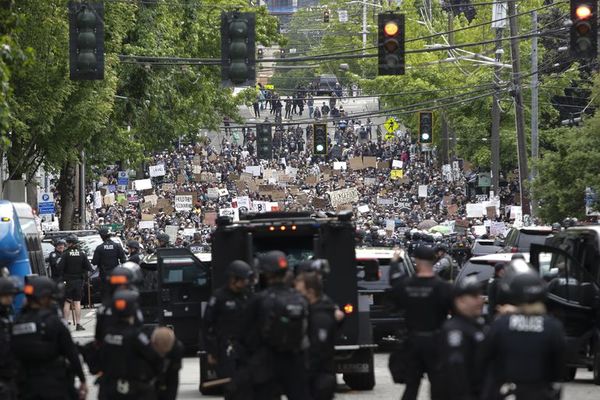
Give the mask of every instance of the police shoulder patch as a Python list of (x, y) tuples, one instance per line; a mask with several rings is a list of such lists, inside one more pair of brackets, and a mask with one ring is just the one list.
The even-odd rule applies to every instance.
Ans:
[(452, 347), (459, 347), (462, 343), (462, 332), (459, 330), (453, 330), (448, 332), (447, 339), (448, 345)]
[(12, 328), (12, 334), (14, 335), (18, 335), (31, 334), (37, 332), (37, 325), (33, 322), (29, 322), (27, 323), (15, 324)]

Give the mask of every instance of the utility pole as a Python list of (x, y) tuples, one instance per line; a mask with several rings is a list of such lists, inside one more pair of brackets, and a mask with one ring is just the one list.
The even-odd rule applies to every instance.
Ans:
[(500, 97), (499, 89), (501, 81), (500, 77), (501, 69), (500, 61), (503, 53), (502, 44), (503, 28), (499, 27), (495, 29), (495, 58), (496, 64), (494, 68), (494, 75), (493, 79), (494, 87), (492, 109), (491, 143), (491, 153), (492, 187), (495, 195), (499, 195), (500, 189), (499, 181), (500, 175), (500, 124), (501, 120)]
[(382, 8), (382, 6), (378, 4), (366, 1), (367, 0), (355, 0), (350, 2), (346, 4), (362, 4), (363, 7), (362, 12), (362, 35), (363, 55), (366, 55), (367, 41), (368, 28), (367, 19), (367, 6), (371, 6), (375, 8)]
[(516, 13), (515, 1), (508, 1), (508, 8), (511, 42), (512, 74), (513, 87), (515, 103), (515, 114), (517, 137), (517, 143), (519, 175), (520, 197), (520, 201), (523, 215), (530, 215), (530, 204), (527, 186), (528, 174), (525, 134), (525, 125), (523, 107), (524, 107), (521, 83), (520, 64), (518, 20)]
[(85, 151), (81, 149), (81, 159), (79, 175), (79, 205), (80, 229), (85, 229), (86, 225), (86, 199), (85, 176)]
[[(531, 155), (532, 159), (531, 180), (532, 182), (537, 176), (537, 168), (536, 164), (539, 155), (538, 120), (538, 112), (539, 108), (538, 99), (538, 40), (537, 36), (532, 36), (532, 42), (531, 65), (532, 72), (531, 91)], [(537, 11), (532, 11), (532, 25), (533, 31), (537, 33), (538, 27), (538, 20)], [(531, 215), (535, 216), (537, 209), (537, 201), (533, 195), (531, 198)]]
[[(441, 135), (442, 133), (441, 142), (441, 164), (449, 164), (449, 146), (450, 148), (449, 136), (447, 120), (445, 110), (441, 109)], [(448, 43), (451, 47), (454, 43), (454, 32), (453, 34), (454, 26), (453, 22), (454, 20), (454, 15), (453, 10), (454, 9), (450, 8), (447, 13), (448, 19)]]

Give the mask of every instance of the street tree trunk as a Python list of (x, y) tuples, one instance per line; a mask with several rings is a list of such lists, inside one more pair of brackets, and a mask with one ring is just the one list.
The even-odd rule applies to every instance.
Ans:
[(60, 195), (60, 200), (61, 214), (59, 223), (60, 227), (60, 230), (74, 230), (75, 212), (75, 193), (76, 185), (75, 178), (76, 162), (67, 162), (61, 170), (60, 177), (57, 188)]

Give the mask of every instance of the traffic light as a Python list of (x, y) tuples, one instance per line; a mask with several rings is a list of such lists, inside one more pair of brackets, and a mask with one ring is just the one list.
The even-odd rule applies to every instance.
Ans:
[(314, 124), (313, 127), (314, 134), (313, 147), (313, 155), (327, 155), (327, 124)]
[(255, 13), (227, 12), (223, 12), (221, 21), (222, 82), (224, 86), (254, 86), (256, 77), (255, 38)]
[(257, 124), (256, 128), (257, 130), (257, 155), (259, 159), (263, 159), (268, 160), (272, 159), (273, 155), (272, 146), (272, 129), (271, 124)]
[(570, 0), (572, 24), (570, 30), (570, 51), (572, 56), (577, 59), (594, 59), (597, 55), (597, 0)]
[(404, 26), (404, 14), (384, 13), (386, 14), (379, 14), (378, 19), (378, 75), (403, 75), (405, 72), (405, 48), (404, 37), (405, 39)]
[(68, 6), (69, 10), (69, 44), (70, 80), (102, 80), (104, 77), (104, 5), (100, 3), (78, 3), (70, 2)]
[(430, 110), (426, 112), (419, 112), (419, 143), (432, 143), (433, 139), (433, 114)]
[(324, 10), (323, 21), (325, 23), (329, 23), (330, 21), (330, 13), (329, 9)]

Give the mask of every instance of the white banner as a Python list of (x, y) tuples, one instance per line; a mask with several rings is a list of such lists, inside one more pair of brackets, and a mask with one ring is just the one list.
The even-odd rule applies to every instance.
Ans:
[(156, 177), (163, 176), (166, 174), (164, 165), (162, 164), (156, 164), (158, 165), (150, 166), (149, 167), (149, 173), (150, 177)]
[(486, 208), (484, 204), (482, 203), (468, 203), (467, 202), (466, 207), (467, 218), (479, 218), (483, 217), (486, 212)]
[(419, 185), (418, 190), (418, 197), (421, 198), (427, 198), (428, 194), (428, 185)]
[(334, 162), (333, 165), (333, 169), (336, 170), (347, 170), (347, 163), (344, 161), (340, 162)]
[(357, 211), (361, 213), (368, 213), (369, 211), (370, 210), (368, 205), (362, 205), (358, 207), (357, 206)]
[(355, 188), (349, 188), (330, 192), (326, 192), (330, 197), (332, 207), (336, 207), (339, 205), (357, 202), (359, 199), (359, 191)]
[(402, 169), (403, 167), (403, 162), (400, 160), (393, 160), (392, 165), (392, 169)]
[(188, 211), (192, 209), (193, 207), (193, 196), (191, 195), (175, 195), (174, 207), (176, 211)]
[(219, 189), (217, 188), (208, 188), (207, 191), (207, 197), (212, 200), (220, 199), (219, 198)]
[(154, 229), (154, 221), (139, 221), (138, 225), (138, 229)]
[(143, 179), (141, 180), (137, 180), (133, 181), (133, 185), (134, 189), (138, 191), (152, 189), (152, 184), (151, 179)]
[(247, 166), (244, 171), (244, 172), (249, 173), (256, 177), (261, 175), (261, 166)]
[(96, 191), (94, 197), (94, 208), (97, 209), (102, 208), (103, 199), (100, 191)]

